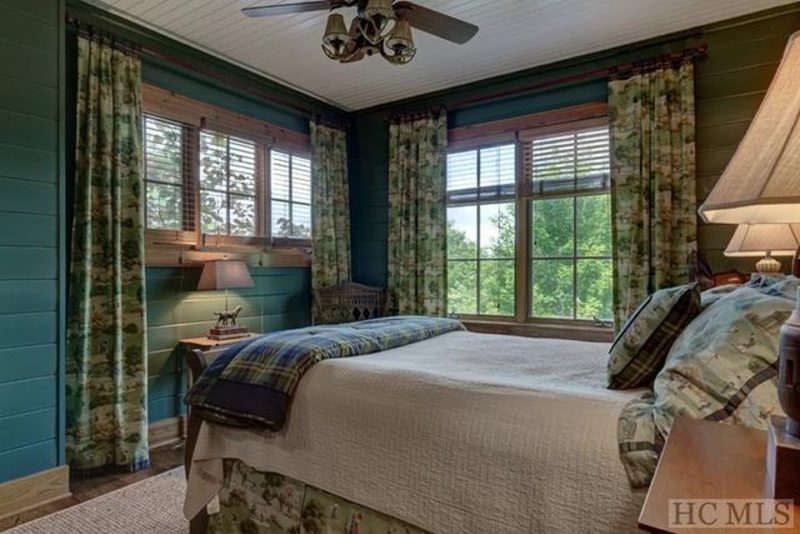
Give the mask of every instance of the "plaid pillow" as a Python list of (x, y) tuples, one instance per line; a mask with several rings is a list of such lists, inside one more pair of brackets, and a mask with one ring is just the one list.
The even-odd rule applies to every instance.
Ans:
[(628, 389), (650, 384), (661, 369), (668, 353), (674, 341), (683, 330), (701, 311), (699, 290), (697, 284), (690, 284), (660, 290), (647, 297), (629, 317), (616, 338), (609, 352), (608, 371), (610, 389)]

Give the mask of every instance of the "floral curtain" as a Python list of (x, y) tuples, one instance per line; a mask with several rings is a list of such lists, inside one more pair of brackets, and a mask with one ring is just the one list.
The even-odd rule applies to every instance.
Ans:
[(351, 271), (350, 242), (350, 224), (346, 132), (311, 120), (310, 127), (312, 169), (312, 239), (313, 243), (312, 286), (315, 289), (341, 284), (350, 281)]
[(618, 328), (646, 296), (657, 289), (688, 282), (687, 258), (697, 247), (695, 156), (694, 67), (692, 58), (685, 58), (677, 65), (666, 63), (638, 72), (626, 79), (612, 80), (609, 84), (609, 112), (611, 149), (612, 222), (614, 249), (614, 316)]
[(388, 284), (395, 312), (402, 314), (415, 314), (439, 316), (446, 314), (446, 208), (445, 204), (447, 125), (445, 112), (433, 112), (425, 116), (392, 120), (389, 129), (389, 183)]
[(69, 464), (76, 470), (111, 468), (135, 470), (148, 466), (146, 340), (144, 291), (141, 120), (141, 62), (131, 51), (119, 49), (106, 38), (79, 36), (78, 41), (78, 63), (76, 161), (72, 254), (69, 281), (66, 368), (67, 452)]

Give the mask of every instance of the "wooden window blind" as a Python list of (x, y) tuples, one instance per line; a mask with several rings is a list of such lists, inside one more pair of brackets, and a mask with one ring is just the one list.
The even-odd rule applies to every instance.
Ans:
[(274, 242), (289, 241), (306, 241), (311, 239), (311, 162), (309, 158), (273, 148), (270, 152), (270, 193), (271, 231)]
[(524, 197), (570, 196), (580, 194), (587, 194), (610, 190), (609, 132), (605, 119), (599, 126), (595, 119), (587, 124), (568, 126), (568, 129), (520, 132), (520, 139), (523, 144), (523, 166), (526, 174), (521, 193)]
[(199, 171), (200, 215), (202, 232), (209, 235), (258, 236), (259, 222), (257, 210), (257, 195), (260, 172), (260, 167), (257, 161), (257, 146), (254, 142), (209, 130), (204, 130), (199, 132)]
[(191, 133), (185, 124), (145, 113), (144, 119), (143, 146), (145, 185), (145, 211), (146, 227), (150, 229), (181, 232), (195, 230), (195, 221), (194, 182), (191, 175), (191, 164), (194, 155), (189, 140)]
[(464, 315), (510, 317), (515, 315), (515, 293), (514, 280), (516, 275), (515, 258), (515, 194), (517, 170), (515, 144), (509, 143), (449, 153), (447, 159), (447, 257), (448, 279), (448, 312)]

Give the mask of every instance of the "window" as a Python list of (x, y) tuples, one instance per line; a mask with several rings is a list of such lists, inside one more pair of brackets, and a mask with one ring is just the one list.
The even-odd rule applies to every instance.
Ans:
[(180, 123), (147, 115), (144, 120), (144, 141), (143, 146), (145, 170), (146, 224), (148, 228), (164, 230), (183, 230), (189, 224), (184, 216), (186, 175), (185, 170), (184, 129)]
[(515, 145), (504, 145), (448, 154), (447, 167), (447, 187), (448, 207), (447, 211), (448, 283), (449, 311), (457, 314), (513, 316), (515, 311), (515, 179)]
[(451, 313), (467, 316), (499, 317), (518, 322), (543, 321), (607, 321), (612, 319), (612, 281), (608, 129), (606, 120), (592, 120), (516, 132), (517, 141), (452, 151), (447, 159), (447, 234), (448, 308)]
[(529, 203), (530, 265), (530, 316), (542, 318), (612, 320), (611, 289), (612, 276), (609, 177), (609, 141), (607, 125), (552, 134), (534, 135), (525, 143), (526, 179), (526, 198)]
[[(259, 139), (257, 128), (251, 127), (240, 136), (161, 117), (147, 112), (143, 122), (145, 182), (146, 226), (157, 243), (203, 243), (203, 236), (224, 236), (223, 244), (260, 245), (266, 239), (277, 245), (307, 246), (311, 236), (311, 160), (298, 152), (269, 147), (273, 137)], [(257, 130), (252, 136), (249, 130)]]
[(199, 181), (201, 226), (203, 233), (238, 236), (257, 236), (257, 227), (256, 194), (258, 173), (256, 159), (256, 143), (211, 131), (201, 131), (199, 136), (200, 140), (200, 176)]
[(272, 236), (276, 238), (309, 240), (311, 236), (311, 164), (310, 159), (276, 149), (271, 149), (270, 154), (271, 227)]

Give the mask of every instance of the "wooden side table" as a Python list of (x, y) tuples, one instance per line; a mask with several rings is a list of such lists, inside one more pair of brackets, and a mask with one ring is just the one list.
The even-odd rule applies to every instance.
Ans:
[[(719, 533), (729, 531), (740, 533), (800, 533), (800, 502), (794, 505), (794, 526), (779, 528), (772, 526), (724, 528), (718, 525), (714, 528), (704, 528), (698, 523), (692, 528), (678, 528), (670, 525), (670, 513), (675, 513), (674, 500), (767, 499), (766, 468), (766, 432), (748, 428), (680, 417), (676, 420), (668, 437), (639, 519), (639, 526), (646, 531), (660, 533)], [(683, 517), (684, 524), (690, 520), (685, 513)], [(683, 511), (690, 510), (685, 505), (681, 505)], [(742, 503), (735, 505), (740, 512)], [(756, 514), (750, 515), (755, 520)]]
[[(189, 366), (192, 373), (192, 381), (197, 374), (198, 376), (200, 370), (193, 368), (193, 362), (189, 357), (192, 351), (199, 350), (204, 352), (219, 349), (228, 346), (236, 344), (247, 339), (261, 335), (257, 333), (250, 333), (246, 336), (232, 339), (218, 340), (205, 337), (186, 338), (179, 340), (180, 351), (182, 358)], [(192, 383), (185, 384), (185, 379), (182, 375), (179, 381), (187, 386)], [(180, 365), (181, 372), (182, 374), (184, 365)]]

